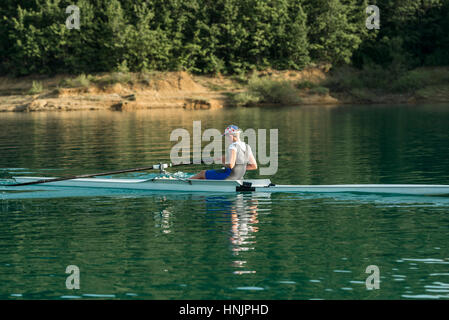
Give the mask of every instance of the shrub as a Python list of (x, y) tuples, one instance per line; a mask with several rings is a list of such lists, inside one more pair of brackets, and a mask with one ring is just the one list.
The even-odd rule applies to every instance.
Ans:
[(139, 82), (142, 84), (147, 85), (145, 86), (150, 86), (153, 79), (154, 78), (152, 73), (149, 71), (144, 70), (146, 71), (141, 71), (138, 75)]
[(374, 64), (370, 64), (364, 66), (358, 78), (352, 80), (355, 82), (359, 81), (360, 85), (365, 88), (380, 89), (388, 89), (390, 86), (393, 77), (395, 77), (395, 73), (388, 68), (383, 67), (379, 65)]
[(318, 86), (313, 88), (308, 92), (315, 94), (321, 95), (325, 95), (329, 93), (329, 89), (325, 87), (321, 86)]
[(251, 93), (247, 92), (242, 92), (234, 95), (232, 98), (233, 103), (238, 106), (246, 106), (258, 103), (260, 101), (260, 97)]
[(362, 83), (358, 80), (360, 72), (359, 70), (349, 67), (342, 67), (337, 69), (333, 70), (327, 79), (324, 83), (325, 86), (330, 88), (335, 91), (348, 91), (356, 87), (362, 87)]
[(324, 85), (336, 91), (344, 92), (351, 92), (351, 90), (356, 89), (368, 88), (378, 90), (384, 90), (389, 91), (391, 88), (391, 83), (396, 76), (396, 73), (392, 72), (387, 68), (384, 68), (379, 65), (371, 64), (369, 65), (365, 65), (362, 70), (357, 69), (350, 67), (343, 67), (333, 71), (327, 81), (325, 81)]
[(416, 72), (408, 72), (392, 83), (392, 90), (396, 92), (407, 92), (414, 91), (424, 86), (426, 81), (425, 77), (421, 74)]
[(297, 104), (301, 102), (298, 90), (294, 87), (290, 81), (280, 81), (272, 80), (268, 78), (260, 78), (253, 76), (249, 81), (248, 88), (248, 92), (250, 96), (259, 97), (260, 102), (290, 105)]
[(32, 86), (29, 91), (29, 94), (38, 94), (42, 92), (43, 90), (43, 86), (41, 82), (37, 81), (33, 81), (32, 84)]
[(366, 102), (370, 102), (374, 100), (375, 96), (371, 91), (365, 88), (355, 88), (350, 91), (350, 93), (351, 95), (356, 98), (362, 101)]
[(89, 76), (84, 75), (86, 74), (82, 74), (80, 75), (74, 79), (65, 79), (61, 81), (60, 86), (65, 87), (77, 88), (80, 87), (88, 87), (93, 79), (93, 77), (89, 75)]
[(310, 81), (306, 80), (305, 81), (301, 81), (296, 83), (296, 88), (301, 89), (311, 89), (316, 87), (318, 85)]
[(421, 89), (427, 86), (438, 85), (449, 81), (449, 73), (447, 69), (443, 68), (434, 69), (428, 68), (420, 68), (422, 69), (417, 69), (407, 72), (393, 82), (392, 86), (392, 90), (396, 92), (413, 92), (417, 90)]
[(123, 84), (127, 84), (131, 82), (132, 78), (130, 73), (118, 72), (114, 72), (110, 74), (109, 74), (102, 78), (96, 79), (95, 82), (100, 85), (105, 86), (113, 85), (114, 84), (118, 83)]
[(118, 64), (116, 68), (115, 68), (117, 72), (122, 73), (128, 73), (130, 71), (128, 67), (127, 61), (125, 60), (124, 60), (119, 64)]
[(429, 99), (429, 100), (445, 102), (449, 100), (449, 82), (448, 84), (444, 84), (436, 86), (430, 86), (417, 90), (415, 93), (418, 99)]
[(231, 79), (235, 80), (237, 83), (245, 85), (248, 84), (248, 78), (244, 72), (240, 72), (240, 73), (235, 74), (231, 76)]

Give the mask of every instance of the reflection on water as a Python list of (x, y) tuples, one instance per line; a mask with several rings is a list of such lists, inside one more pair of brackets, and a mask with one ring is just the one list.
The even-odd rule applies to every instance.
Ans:
[[(129, 113), (100, 112), (90, 113), (77, 112), (71, 113), (40, 113), (20, 114), (0, 113), (0, 122), (3, 130), (0, 134), (0, 168), (20, 167), (31, 168), (33, 171), (43, 169), (58, 169), (58, 174), (78, 174), (135, 167), (169, 160), (169, 149), (175, 144), (168, 139), (173, 129), (184, 128), (192, 132), (193, 121), (201, 121), (203, 130), (214, 128), (221, 130), (229, 124), (237, 122), (241, 128), (268, 129), (279, 129), (279, 170), (275, 177), (275, 183), (282, 184), (390, 183), (412, 183), (445, 184), (449, 179), (449, 142), (447, 129), (449, 125), (449, 108), (445, 105), (425, 106), (381, 106), (369, 107), (359, 106), (283, 108), (266, 108), (262, 109), (244, 108), (195, 112), (179, 110), (154, 110)], [(193, 167), (185, 169), (195, 173), (199, 168)], [(250, 178), (256, 177), (257, 172), (248, 172)]]
[[(253, 194), (238, 194), (234, 196), (226, 198), (214, 196), (207, 196), (201, 201), (204, 202), (205, 214), (213, 216), (217, 215), (217, 205), (219, 208), (219, 212), (227, 217), (230, 216), (229, 224), (230, 230), (230, 246), (232, 253), (236, 260), (232, 261), (232, 265), (238, 269), (232, 273), (243, 275), (243, 274), (256, 273), (256, 270), (245, 270), (249, 267), (246, 260), (243, 260), (244, 252), (255, 249), (256, 241), (256, 234), (259, 230), (257, 224), (259, 223), (258, 218), (258, 198)], [(160, 229), (163, 234), (170, 234), (173, 227), (171, 207), (165, 207), (154, 215), (155, 223), (155, 227)], [(167, 199), (165, 196), (160, 198), (161, 203), (165, 202)], [(264, 197), (269, 199), (270, 194), (265, 194)]]
[(237, 270), (233, 272), (236, 274), (241, 274), (256, 273), (256, 270), (245, 270), (251, 267), (247, 265), (247, 261), (242, 259), (244, 255), (244, 252), (255, 249), (256, 241), (256, 234), (259, 230), (257, 225), (260, 222), (257, 220), (258, 216), (258, 201), (256, 198), (249, 196), (245, 198), (243, 194), (238, 194), (230, 209), (232, 226), (231, 231), (232, 235), (230, 239), (232, 245), (231, 249), (237, 260), (233, 261), (233, 265), (239, 269), (243, 268), (244, 270)]
[[(0, 186), (0, 299), (94, 299), (390, 299), (446, 299), (449, 295), (449, 250), (447, 239), (449, 227), (449, 198), (350, 194), (242, 194), (176, 193), (31, 186), (13, 190)], [(245, 128), (279, 128), (279, 171), (271, 180), (279, 184), (384, 183), (420, 183), (449, 184), (449, 108), (445, 106), (345, 106), (333, 108), (320, 107), (236, 109), (190, 112), (176, 110), (127, 113), (0, 114), (0, 167), (15, 175), (61, 176), (137, 167), (167, 160), (172, 143), (168, 140), (171, 130), (182, 127), (191, 129), (193, 121), (202, 120), (202, 128), (223, 128), (231, 122)], [(81, 289), (75, 292), (65, 288), (65, 268), (73, 263), (81, 269)], [(365, 286), (367, 265), (379, 265), (382, 289), (368, 291)], [(149, 173), (136, 173), (125, 177), (144, 178)], [(198, 166), (182, 168), (189, 173), (198, 172)], [(257, 178), (257, 173), (250, 172), (248, 178)]]
[[(13, 199), (3, 200), (0, 207), (2, 247), (0, 254), (0, 272), (3, 276), (0, 297), (31, 298), (113, 297), (123, 299), (136, 298), (191, 298), (210, 297), (226, 299), (243, 298), (301, 299), (306, 298), (391, 298), (444, 297), (445, 293), (433, 291), (447, 289), (449, 252), (446, 243), (449, 221), (447, 215), (449, 206), (421, 203), (415, 207), (410, 203), (389, 207), (372, 200), (277, 194), (246, 194), (228, 195), (151, 193), (147, 194), (86, 195), (79, 197), (36, 199)], [(84, 271), (83, 286), (80, 292), (69, 294), (64, 289), (64, 269), (69, 264), (81, 265)], [(371, 264), (379, 265), (381, 272), (381, 291), (368, 292), (365, 288), (365, 267)]]

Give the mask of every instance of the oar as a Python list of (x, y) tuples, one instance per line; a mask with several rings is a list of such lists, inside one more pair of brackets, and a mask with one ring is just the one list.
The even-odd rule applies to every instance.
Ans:
[[(80, 175), (74, 176), (70, 176), (52, 179), (39, 180), (30, 182), (15, 184), (8, 184), (2, 186), (22, 186), (38, 184), (54, 182), (68, 180), (83, 178), (87, 178), (97, 176), (101, 176), (133, 172), (151, 170), (162, 170), (167, 168), (170, 167), (186, 165), (191, 165), (194, 163), (180, 164), (171, 164), (173, 163), (165, 164), (161, 164), (153, 165), (153, 166), (128, 169), (123, 170), (106, 172), (100, 173)], [(207, 160), (202, 160), (202, 164), (206, 162), (206, 161), (211, 159), (205, 159)], [(161, 168), (162, 165), (162, 169)]]

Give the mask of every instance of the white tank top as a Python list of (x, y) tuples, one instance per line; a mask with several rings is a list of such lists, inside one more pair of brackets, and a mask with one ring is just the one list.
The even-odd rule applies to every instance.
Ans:
[(229, 146), (226, 153), (226, 163), (229, 163), (230, 158), (231, 150), (235, 150), (236, 152), (236, 164), (242, 164), (246, 165), (249, 161), (250, 157), (252, 153), (251, 147), (247, 144), (241, 141), (236, 141), (229, 145)]
[(236, 161), (235, 165), (232, 170), (230, 175), (225, 180), (238, 180), (243, 179), (246, 172), (246, 167), (252, 154), (252, 150), (251, 150), (250, 146), (241, 141), (238, 141), (231, 144), (228, 148), (226, 155), (226, 160), (228, 164), (229, 161), (231, 150), (236, 150)]

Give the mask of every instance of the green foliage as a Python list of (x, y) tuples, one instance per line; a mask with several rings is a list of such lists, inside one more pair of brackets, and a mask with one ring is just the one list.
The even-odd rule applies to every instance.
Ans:
[(301, 81), (296, 83), (296, 88), (301, 89), (311, 89), (316, 87), (318, 85), (310, 81), (306, 80), (305, 81)]
[(370, 102), (374, 100), (375, 96), (375, 95), (372, 90), (371, 90), (364, 88), (352, 88), (349, 92), (352, 96), (363, 102)]
[(435, 86), (430, 86), (420, 89), (416, 91), (416, 95), (418, 99), (422, 99), (431, 100), (439, 102), (447, 102), (449, 99), (449, 84), (445, 83), (447, 84), (443, 84)]
[(232, 98), (233, 103), (237, 106), (247, 106), (256, 104), (261, 101), (260, 100), (260, 95), (245, 91), (240, 93), (235, 94)]
[[(60, 1), (56, 0), (52, 1), (48, 0), (40, 3), (37, 9), (28, 9), (17, 6), (17, 10), (15, 16), (10, 17), (8, 25), (8, 33), (9, 41), (5, 40), (11, 46), (10, 55), (4, 63), (5, 66), (14, 70), (16, 74), (22, 75), (32, 73), (50, 73), (58, 67), (65, 53), (64, 41), (61, 41), (68, 31), (63, 23), (56, 23), (56, 21), (64, 21), (64, 11), (59, 9)], [(5, 16), (1, 19), (6, 20)]]
[(376, 92), (385, 93), (417, 93), (423, 96), (437, 90), (444, 91), (449, 83), (449, 68), (432, 68), (428, 67), (415, 69), (410, 71), (404, 71), (398, 74), (386, 69), (379, 65), (370, 64), (366, 66), (361, 70), (348, 67), (343, 67), (333, 70), (330, 77), (325, 81), (324, 85), (336, 92), (346, 92), (361, 100), (367, 101), (374, 100)]
[(348, 92), (355, 88), (359, 89), (366, 88), (378, 90), (391, 90), (391, 83), (399, 76), (390, 70), (384, 68), (379, 65), (371, 64), (367, 64), (361, 70), (350, 67), (344, 67), (338, 68), (332, 71), (329, 78), (325, 81), (324, 85), (329, 88), (335, 91)]
[(363, 86), (363, 84), (360, 76), (361, 72), (355, 69), (350, 67), (345, 66), (339, 68), (333, 69), (330, 75), (325, 82), (324, 85), (334, 91), (339, 92), (347, 91), (353, 88), (358, 88)]
[(130, 73), (118, 72), (113, 72), (105, 76), (94, 79), (94, 82), (98, 85), (102, 87), (106, 87), (117, 83), (122, 84), (130, 84), (132, 81), (132, 76)]
[(328, 88), (316, 83), (306, 80), (304, 81), (300, 81), (295, 84), (295, 88), (302, 90), (308, 90), (308, 92), (313, 94), (324, 95), (328, 94), (330, 90)]
[(0, 49), (0, 69), (10, 74), (23, 75), (34, 73), (50, 74), (48, 73), (134, 72), (144, 70), (185, 70), (204, 73), (244, 73), (250, 70), (269, 68), (286, 68), (301, 69), (310, 62), (308, 50), (306, 15), (298, 1), (288, 0), (219, 0), (212, 2), (204, 0), (157, 0), (139, 1), (101, 0), (97, 1), (79, 0), (75, 4), (80, 7), (81, 30), (67, 29), (65, 25), (66, 18), (65, 9), (71, 3), (67, 0), (45, 0), (18, 5), (14, 0), (4, 0), (5, 6), (0, 9)]
[(301, 100), (299, 95), (299, 91), (291, 81), (279, 80), (275, 80), (265, 77), (263, 78), (253, 75), (249, 80), (245, 91), (236, 94), (232, 96), (233, 103), (238, 106), (248, 106), (260, 103), (291, 105), (300, 104)]
[[(64, 73), (137, 72), (148, 70), (185, 70), (198, 73), (221, 74), (246, 74), (251, 71), (270, 68), (300, 70), (311, 63), (324, 63), (336, 66), (352, 64), (361, 69), (375, 65), (387, 68), (396, 76), (416, 67), (428, 65), (449, 65), (449, 0), (428, 0), (424, 1), (408, 0), (395, 1), (387, 0), (371, 0), (368, 4), (377, 4), (381, 10), (381, 30), (369, 30), (365, 27), (367, 0), (152, 0), (96, 0), (78, 0), (74, 3), (68, 0), (26, 0), (18, 2), (14, 0), (2, 0), (0, 11), (0, 72), (15, 75)], [(66, 28), (65, 21), (68, 16), (64, 9), (71, 4), (76, 4), (80, 9), (80, 30)]]
[[(336, 64), (349, 63), (353, 53), (361, 44), (363, 35), (366, 29), (361, 25), (364, 17), (359, 14), (364, 11), (366, 7), (364, 0), (361, 4), (356, 4), (356, 1), (324, 0), (305, 0), (305, 9), (311, 26), (309, 34), (310, 48), (312, 58), (316, 61), (321, 62), (329, 62)], [(352, 16), (358, 17), (354, 22)]]
[(32, 83), (32, 87), (30, 89), (28, 93), (32, 95), (42, 93), (43, 91), (43, 86), (41, 82), (37, 81), (33, 81)]
[(291, 81), (280, 81), (274, 80), (267, 78), (259, 78), (255, 76), (250, 79), (248, 86), (248, 96), (259, 97), (259, 102), (268, 103), (273, 103), (277, 104), (290, 105), (299, 104), (301, 101), (298, 90), (294, 86)]
[(231, 77), (231, 78), (239, 83), (239, 84), (244, 85), (248, 84), (249, 79), (247, 74), (241, 72), (241, 73), (236, 74)]
[(91, 75), (87, 76), (84, 74), (82, 74), (77, 77), (73, 79), (63, 79), (60, 84), (61, 87), (65, 87), (76, 88), (81, 87), (85, 88), (89, 86), (94, 78)]
[(322, 95), (327, 95), (329, 93), (329, 89), (325, 87), (321, 86), (317, 86), (313, 88), (308, 92), (315, 94)]
[(449, 2), (445, 0), (428, 0), (424, 1), (408, 0), (395, 1), (385, 0), (377, 0), (370, 4), (375, 4), (381, 9), (381, 23), (380, 30), (372, 32), (373, 36), (366, 39), (354, 56), (355, 65), (360, 67), (367, 63), (375, 63), (387, 68), (391, 66), (395, 68), (410, 69), (425, 65), (449, 65), (449, 21)]
[(417, 69), (405, 73), (395, 81), (393, 82), (392, 86), (392, 90), (396, 92), (413, 92), (428, 86), (433, 86), (445, 83), (449, 83), (449, 69)]
[(115, 69), (116, 72), (122, 73), (126, 73), (130, 71), (128, 67), (127, 61), (125, 60), (123, 60)]

